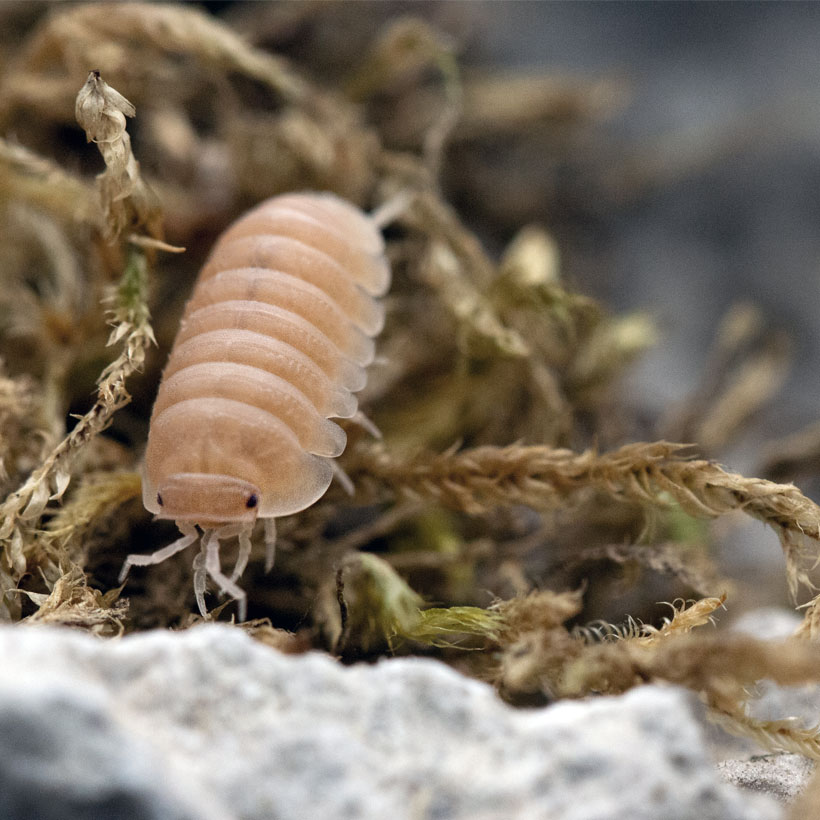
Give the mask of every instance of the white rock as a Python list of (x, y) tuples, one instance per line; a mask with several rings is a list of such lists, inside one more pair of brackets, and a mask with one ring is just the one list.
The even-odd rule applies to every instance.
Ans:
[(747, 611), (731, 623), (731, 630), (744, 633), (762, 640), (771, 640), (784, 639), (790, 637), (802, 622), (802, 616), (794, 610), (781, 607), (770, 606)]
[(75, 632), (30, 627), (0, 628), (0, 817), (27, 820), (114, 818), (241, 818), (245, 820), (429, 819), (454, 820), (773, 820), (782, 814), (773, 801), (746, 795), (719, 779), (709, 761), (686, 694), (671, 687), (645, 687), (621, 697), (560, 704), (541, 710), (516, 711), (501, 703), (490, 688), (430, 660), (408, 659), (344, 668), (325, 655), (284, 656), (249, 639), (237, 629), (212, 625), (178, 633), (156, 632), (107, 643)]
[(815, 770), (815, 762), (796, 754), (767, 754), (751, 756), (748, 760), (728, 760), (718, 763), (718, 771), (726, 781), (749, 790), (770, 795), (785, 803), (791, 802), (802, 792)]

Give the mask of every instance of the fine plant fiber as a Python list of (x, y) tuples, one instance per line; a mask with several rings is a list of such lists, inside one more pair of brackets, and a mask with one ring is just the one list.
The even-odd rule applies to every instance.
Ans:
[(361, 454), (363, 472), (408, 495), (429, 497), (445, 505), (478, 516), (498, 506), (523, 505), (549, 510), (578, 503), (579, 498), (590, 492), (603, 492), (620, 501), (648, 505), (675, 504), (693, 517), (714, 518), (739, 510), (769, 525), (777, 533), (786, 557), (790, 590), (796, 596), (798, 581), (812, 587), (805, 564), (814, 562), (816, 554), (808, 544), (820, 540), (820, 508), (792, 485), (783, 485), (730, 473), (712, 462), (687, 457), (685, 445), (662, 442), (628, 444), (610, 453), (598, 454), (590, 449), (581, 453), (541, 446), (512, 445), (505, 447), (485, 446), (407, 460), (395, 461), (383, 445), (376, 445)]
[[(146, 347), (154, 341), (147, 304), (147, 264), (144, 256), (139, 250), (130, 250), (119, 283), (111, 288), (104, 301), (110, 305), (105, 318), (112, 327), (107, 344), (121, 346), (120, 355), (104, 367), (97, 380), (97, 398), (91, 409), (78, 420), (72, 431), (52, 449), (18, 489), (8, 495), (1, 506), (0, 541), (4, 546), (1, 567), (4, 615), (13, 618), (18, 610), (9, 596), (25, 573), (32, 571), (26, 553), (40, 551), (42, 539), (38, 530), (48, 502), (62, 499), (70, 481), (72, 465), (77, 456), (92, 439), (107, 427), (114, 413), (131, 400), (125, 386), (125, 379), (143, 366)], [(107, 170), (100, 177), (100, 207), (103, 213), (104, 233), (114, 238), (123, 226), (123, 209), (135, 201), (133, 221), (136, 225), (155, 220), (154, 213), (145, 210), (143, 189), (127, 136), (123, 111), (133, 116), (133, 107), (101, 79), (98, 72), (92, 72), (77, 98), (77, 118), (91, 140), (101, 143)]]
[[(383, 218), (394, 284), (386, 299), (387, 320), (360, 404), (367, 418), (344, 421), (348, 447), (338, 462), (354, 486), (350, 497), (337, 481), (315, 506), (278, 522), (277, 566), (266, 575), (262, 532), (256, 532), (244, 583), (251, 620), (239, 627), (283, 652), (323, 649), (344, 660), (416, 653), (438, 657), (493, 684), (512, 704), (620, 692), (649, 681), (667, 681), (698, 692), (721, 724), (766, 746), (819, 757), (820, 741), (814, 728), (751, 717), (753, 683), (765, 677), (786, 685), (820, 681), (820, 610), (812, 573), (820, 555), (820, 508), (789, 480), (815, 477), (820, 463), (820, 427), (815, 424), (764, 449), (761, 478), (740, 474), (718, 462), (782, 386), (793, 342), (751, 303), (732, 305), (721, 323), (695, 389), (681, 406), (652, 411), (625, 387), (630, 364), (663, 339), (656, 317), (639, 310), (618, 315), (582, 290), (584, 259), (565, 257), (567, 232), (584, 233), (558, 195), (571, 168), (582, 181), (578, 212), (595, 213), (595, 193), (611, 185), (605, 121), (630, 104), (624, 79), (499, 70), (470, 62), (462, 32), (445, 30), (432, 9), (398, 17), (394, 4), (375, 4), (364, 17), (356, 4), (233, 4), (219, 15), (176, 3), (75, 4), (0, 7), (0, 621), (63, 624), (107, 637), (154, 627), (185, 628), (202, 619), (192, 614), (191, 555), (183, 553), (158, 569), (135, 569), (123, 589), (115, 581), (126, 554), (158, 550), (176, 536), (142, 510), (139, 474), (151, 402), (191, 284), (216, 236), (245, 209), (280, 192), (326, 189)], [(773, 643), (721, 631), (719, 615), (756, 607), (759, 591), (720, 552), (739, 521), (752, 518), (773, 532), (785, 556), (781, 578), (805, 616), (794, 639)], [(624, 198), (687, 175), (685, 161), (671, 168), (650, 159), (623, 181)], [(230, 623), (235, 607), (208, 591), (210, 616)], [(230, 569), (238, 545), (225, 542), (224, 565)]]

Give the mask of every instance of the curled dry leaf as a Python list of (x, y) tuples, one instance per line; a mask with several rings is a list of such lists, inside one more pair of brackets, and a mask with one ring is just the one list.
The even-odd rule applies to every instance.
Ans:
[(116, 239), (124, 229), (143, 225), (153, 239), (161, 239), (161, 210), (156, 197), (140, 175), (138, 163), (132, 152), (130, 137), (126, 129), (126, 117), (135, 117), (135, 106), (103, 80), (98, 70), (92, 70), (76, 98), (75, 117), (86, 132), (87, 140), (96, 143), (107, 167), (97, 180), (107, 233), (111, 240)]

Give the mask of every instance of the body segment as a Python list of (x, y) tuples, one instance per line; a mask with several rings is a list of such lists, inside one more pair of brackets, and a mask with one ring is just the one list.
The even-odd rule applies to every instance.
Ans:
[[(389, 271), (378, 226), (365, 214), (332, 194), (300, 194), (278, 196), (261, 204), (229, 227), (217, 242), (198, 279), (169, 358), (152, 414), (144, 467), (143, 498), (146, 508), (160, 517), (176, 520), (185, 536), (151, 556), (129, 555), (122, 572), (123, 578), (131, 565), (155, 563), (196, 541), (195, 524), (203, 529), (202, 552), (195, 562), (196, 597), (203, 613), (206, 574), (240, 601), (240, 616), (244, 616), (244, 595), (235, 582), (248, 559), (251, 530), (257, 517), (267, 519), (298, 512), (321, 498), (334, 475), (331, 459), (343, 452), (346, 435), (330, 418), (352, 416), (358, 408), (354, 393), (366, 384), (365, 366), (374, 358), (373, 339), (383, 325), (383, 308), (376, 298), (389, 287)], [(231, 579), (219, 569), (218, 539), (239, 534), (241, 554)]]

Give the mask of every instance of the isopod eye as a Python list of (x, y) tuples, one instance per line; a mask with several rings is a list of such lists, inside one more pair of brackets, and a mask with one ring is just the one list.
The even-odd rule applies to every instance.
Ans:
[(157, 497), (157, 503), (161, 506), (163, 505), (163, 501), (162, 497), (158, 492)]
[(246, 507), (250, 509), (256, 507), (258, 503), (258, 498), (256, 494), (251, 494), (246, 502)]

